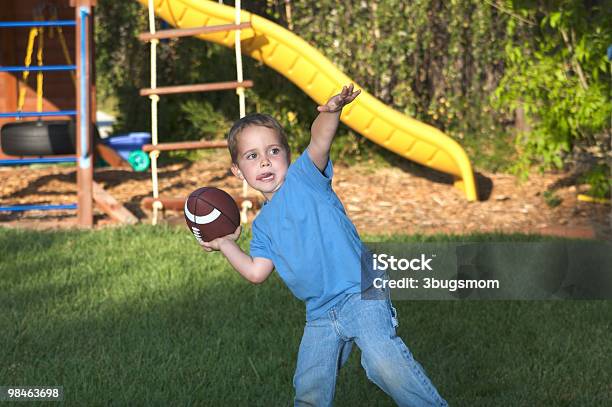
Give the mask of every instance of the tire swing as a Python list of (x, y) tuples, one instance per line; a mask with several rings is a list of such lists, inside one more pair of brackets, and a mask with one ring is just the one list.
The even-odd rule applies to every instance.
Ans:
[(74, 121), (68, 120), (40, 121), (31, 121), (8, 123), (2, 127), (0, 137), (0, 146), (5, 154), (17, 156), (67, 155), (71, 155), (76, 153), (75, 133), (75, 125)]

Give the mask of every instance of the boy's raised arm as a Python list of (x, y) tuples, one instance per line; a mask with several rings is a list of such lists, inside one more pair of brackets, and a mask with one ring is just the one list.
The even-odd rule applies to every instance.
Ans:
[(330, 148), (338, 126), (342, 108), (353, 101), (361, 91), (359, 90), (353, 92), (353, 83), (348, 86), (343, 86), (341, 93), (332, 97), (325, 105), (316, 107), (320, 113), (314, 121), (311, 127), (311, 140), (308, 149), (308, 153), (311, 159), (320, 171), (324, 170), (327, 164)]

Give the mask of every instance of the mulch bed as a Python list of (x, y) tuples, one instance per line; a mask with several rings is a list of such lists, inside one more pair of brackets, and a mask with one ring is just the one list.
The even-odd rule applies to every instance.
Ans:
[[(546, 173), (542, 175), (532, 175), (529, 180), (521, 184), (514, 175), (479, 172), (477, 178), (481, 201), (468, 203), (462, 192), (454, 188), (450, 177), (407, 162), (398, 166), (373, 169), (371, 165), (335, 166), (333, 186), (360, 233), (418, 233), (429, 234), (438, 232), (462, 234), (472, 232), (525, 232), (605, 239), (612, 238), (610, 205), (577, 201), (577, 194), (586, 190), (586, 185), (574, 186), (575, 177), (567, 173)], [(33, 204), (59, 204), (76, 202), (75, 168), (71, 167), (17, 168), (0, 166), (0, 205)], [(206, 185), (217, 186), (236, 196), (241, 195), (242, 183), (230, 173), (228, 155), (223, 150), (197, 162), (166, 165), (159, 172), (160, 196), (184, 197), (198, 187)], [(150, 173), (137, 173), (127, 170), (100, 168), (95, 171), (95, 180), (142, 221), (149, 222), (151, 213), (141, 208), (140, 200), (151, 195)], [(74, 225), (74, 211), (32, 211), (9, 213), (0, 211), (0, 226), (62, 227)], [(557, 207), (549, 207), (544, 198), (544, 192), (550, 189), (562, 200)], [(100, 226), (114, 223), (96, 209), (96, 224)], [(261, 201), (260, 195), (250, 188), (249, 195)], [(173, 218), (180, 223), (181, 214), (175, 213)], [(256, 214), (251, 210), (250, 219)]]

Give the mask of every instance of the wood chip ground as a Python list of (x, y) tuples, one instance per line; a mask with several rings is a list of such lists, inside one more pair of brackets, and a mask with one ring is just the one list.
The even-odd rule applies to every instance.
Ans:
[[(519, 183), (513, 175), (480, 172), (476, 178), (484, 200), (468, 203), (461, 191), (453, 187), (451, 177), (408, 163), (406, 165), (374, 169), (371, 165), (334, 166), (333, 187), (343, 203), (348, 214), (360, 233), (374, 234), (401, 233), (409, 234), (418, 233), (430, 234), (438, 232), (463, 234), (471, 232), (525, 232), (611, 239), (611, 205), (580, 202), (576, 196), (587, 187), (571, 185), (572, 175), (565, 173), (549, 173), (531, 176), (527, 182)], [(57, 167), (0, 167), (0, 206), (24, 204), (59, 204), (76, 202), (75, 168)], [(228, 155), (221, 151), (196, 162), (172, 164), (162, 167), (159, 174), (160, 196), (183, 197), (200, 186), (217, 186), (238, 197), (242, 190), (242, 183), (230, 173)], [(94, 179), (143, 222), (149, 222), (151, 214), (140, 207), (140, 200), (151, 195), (150, 172), (139, 173), (111, 168), (97, 168)], [(0, 226), (64, 227), (74, 224), (75, 212), (63, 211), (0, 212)], [(562, 202), (553, 208), (547, 204), (543, 194), (550, 188)], [(113, 223), (96, 208), (96, 223), (99, 227)], [(255, 198), (262, 199), (257, 192), (250, 188), (249, 193)], [(174, 218), (180, 220), (182, 214), (174, 213)], [(250, 220), (257, 214), (251, 211)]]

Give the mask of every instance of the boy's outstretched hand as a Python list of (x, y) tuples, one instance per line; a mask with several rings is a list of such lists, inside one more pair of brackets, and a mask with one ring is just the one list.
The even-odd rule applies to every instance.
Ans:
[(214, 250), (216, 251), (221, 250), (220, 246), (228, 241), (234, 241), (238, 239), (240, 235), (241, 231), (241, 226), (238, 226), (234, 233), (215, 239), (209, 242), (205, 242), (199, 243), (205, 251), (210, 252)]
[(318, 106), (317, 109), (319, 112), (323, 112), (332, 113), (340, 111), (344, 106), (350, 103), (360, 94), (361, 90), (353, 91), (354, 87), (352, 83), (348, 87), (344, 85), (341, 93), (330, 98), (330, 99), (326, 104), (322, 106)]

